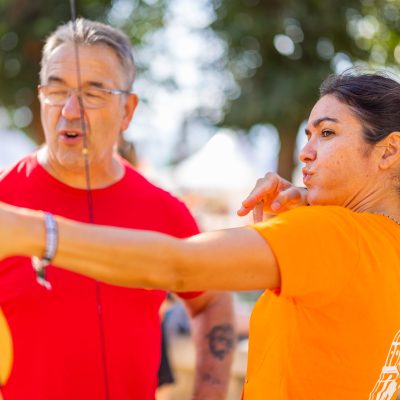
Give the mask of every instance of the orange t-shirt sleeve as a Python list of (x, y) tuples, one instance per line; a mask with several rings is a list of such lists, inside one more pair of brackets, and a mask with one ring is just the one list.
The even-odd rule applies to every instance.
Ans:
[(350, 211), (340, 207), (318, 206), (302, 207), (279, 215), (265, 222), (253, 226), (269, 244), (277, 260), (281, 275), (281, 295), (299, 300), (314, 305), (325, 304), (333, 299), (354, 276), (356, 267), (359, 261), (359, 247), (357, 241), (357, 234)]

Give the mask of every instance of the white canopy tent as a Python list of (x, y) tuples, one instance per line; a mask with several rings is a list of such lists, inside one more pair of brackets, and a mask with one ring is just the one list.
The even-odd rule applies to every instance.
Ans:
[(179, 164), (175, 171), (174, 176), (176, 185), (185, 190), (201, 191), (207, 193), (213, 194), (230, 193), (250, 189), (254, 184), (258, 176), (256, 169), (252, 166), (251, 149), (245, 143), (241, 143), (240, 137), (228, 131), (222, 131), (212, 137), (206, 145), (190, 157)]
[(237, 135), (228, 131), (221, 131), (212, 137), (206, 145), (190, 157), (179, 164), (176, 168), (173, 175), (175, 184), (196, 216), (203, 229), (207, 230), (242, 225), (245, 221), (236, 216), (235, 212), (243, 199), (253, 187), (257, 179), (260, 175), (253, 165), (251, 147)]

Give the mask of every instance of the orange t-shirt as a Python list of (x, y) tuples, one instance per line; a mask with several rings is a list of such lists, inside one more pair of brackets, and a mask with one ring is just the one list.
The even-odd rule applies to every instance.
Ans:
[(400, 226), (386, 217), (369, 213), (356, 213), (344, 208), (327, 206), (314, 206), (296, 209), (253, 226), (267, 241), (275, 254), (281, 273), (281, 291), (266, 291), (256, 303), (251, 319), (248, 369), (243, 394), (245, 400), (394, 400), (399, 387), (400, 346)]

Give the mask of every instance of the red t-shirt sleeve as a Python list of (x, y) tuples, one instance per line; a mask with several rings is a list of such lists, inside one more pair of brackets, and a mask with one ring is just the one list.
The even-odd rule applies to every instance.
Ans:
[(186, 238), (195, 235), (199, 233), (199, 228), (194, 218), (189, 211), (186, 205), (181, 201), (171, 196), (171, 199), (168, 203), (167, 209), (165, 210), (166, 214), (169, 218), (169, 227), (170, 225), (169, 234), (179, 238)]

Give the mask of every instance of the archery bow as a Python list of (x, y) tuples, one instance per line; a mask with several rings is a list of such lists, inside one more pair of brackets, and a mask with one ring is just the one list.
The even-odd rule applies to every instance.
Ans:
[[(79, 48), (77, 40), (76, 11), (75, 0), (70, 0), (71, 20), (73, 32), (76, 69), (77, 85), (78, 90), (77, 94), (79, 105), (81, 126), (83, 141), (82, 153), (84, 161), (84, 171), (85, 175), (87, 196), (89, 219), (89, 223), (94, 224), (93, 200), (91, 187), (89, 154), (87, 133), (83, 100), (80, 91), (82, 85), (79, 56)], [(98, 315), (99, 330), (102, 360), (105, 394), (105, 399), (110, 400), (110, 394), (108, 376), (107, 362), (104, 327), (103, 312), (100, 285), (99, 281), (95, 281), (96, 289), (96, 296)]]
[[(93, 202), (91, 186), (88, 141), (83, 100), (80, 90), (82, 86), (80, 69), (79, 54), (79, 49), (77, 37), (76, 14), (75, 0), (70, 0), (71, 22), (73, 37), (73, 41), (75, 56), (77, 84), (77, 95), (79, 106), (79, 115), (82, 133), (82, 153), (84, 161), (84, 170), (86, 185), (88, 212), (89, 215), (88, 222), (94, 224)], [(51, 214), (45, 212), (46, 238), (46, 249), (44, 257), (40, 259), (37, 257), (32, 257), (32, 265), (36, 274), (37, 282), (42, 286), (49, 290), (51, 289), (51, 285), (46, 276), (46, 267), (54, 257), (57, 245), (57, 226)], [(105, 394), (105, 399), (110, 400), (110, 394), (108, 378), (107, 362), (104, 326), (100, 283), (95, 280), (98, 318), (101, 353), (103, 370)]]

